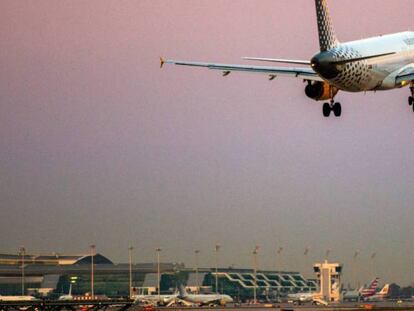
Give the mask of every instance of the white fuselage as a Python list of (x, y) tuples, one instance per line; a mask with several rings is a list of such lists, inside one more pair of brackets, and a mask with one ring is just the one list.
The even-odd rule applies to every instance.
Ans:
[(58, 300), (62, 301), (66, 301), (73, 300), (74, 297), (71, 295), (63, 295), (59, 297)]
[(316, 299), (321, 297), (321, 294), (318, 292), (300, 292), (298, 293), (288, 294), (288, 300), (290, 300), (294, 302), (311, 302), (315, 300)]
[(211, 304), (209, 303), (219, 304), (226, 305), (224, 304), (233, 302), (233, 300), (230, 296), (226, 295), (216, 294), (190, 294), (186, 296), (181, 298), (182, 299), (188, 302), (196, 304)]
[[(355, 41), (340, 44), (333, 48), (327, 51), (319, 53), (312, 59), (312, 67), (318, 74), (332, 85), (340, 90), (354, 92), (381, 90), (386, 90), (405, 86), (405, 83), (396, 83), (396, 76), (405, 70), (414, 67), (414, 32), (404, 32), (394, 34), (386, 35)], [(330, 63), (332, 62), (363, 57), (367, 57), (384, 54), (392, 54), (358, 61), (351, 62), (339, 65)]]
[(313, 300), (314, 294), (312, 293), (297, 293), (293, 294), (289, 294), (287, 298), (293, 301), (308, 302), (309, 302)]
[(173, 294), (169, 295), (136, 295), (134, 301), (136, 303), (146, 303), (162, 305), (167, 305), (172, 302), (177, 298), (178, 294)]

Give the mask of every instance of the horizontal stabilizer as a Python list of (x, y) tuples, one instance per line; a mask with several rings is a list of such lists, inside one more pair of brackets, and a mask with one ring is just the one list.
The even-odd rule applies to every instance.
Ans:
[(162, 68), (165, 63), (165, 59), (162, 57), (160, 57), (160, 68)]
[(311, 63), (310, 61), (302, 60), (295, 60), (281, 59), (267, 58), (249, 57), (243, 57), (242, 59), (246, 60), (250, 60), (268, 62), (282, 63), (291, 64), (310, 65)]

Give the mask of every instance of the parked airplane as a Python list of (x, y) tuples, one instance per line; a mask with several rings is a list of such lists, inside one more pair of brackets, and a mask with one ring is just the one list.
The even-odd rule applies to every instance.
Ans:
[(369, 297), (375, 295), (377, 291), (378, 283), (379, 278), (375, 278), (371, 283), (369, 287), (368, 288), (364, 288), (360, 289), (360, 293), (362, 298), (364, 299)]
[(375, 278), (371, 283), (369, 287), (367, 288), (362, 287), (358, 290), (356, 290), (344, 292), (343, 296), (343, 300), (347, 301), (356, 300), (356, 301), (363, 300), (367, 301), (368, 300), (382, 300), (388, 296), (389, 290), (389, 284), (387, 284), (378, 292), (377, 293), (378, 282), (379, 278)]
[(33, 296), (23, 296), (25, 295), (19, 296), (4, 296), (0, 295), (0, 301), (12, 301), (10, 302), (17, 301), (34, 301), (38, 299)]
[(323, 115), (328, 118), (332, 111), (336, 117), (341, 116), (342, 110), (341, 104), (334, 99), (338, 91), (359, 92), (387, 90), (409, 86), (411, 94), (408, 99), (409, 105), (414, 106), (414, 32), (403, 32), (344, 43), (340, 43), (334, 32), (327, 6), (327, 0), (315, 0), (318, 26), (320, 52), (313, 56), (310, 61), (306, 60), (294, 60), (256, 57), (247, 57), (243, 59), (258, 61), (301, 65), (305, 67), (285, 67), (263, 66), (240, 65), (197, 62), (161, 59), (161, 67), (165, 64), (170, 64), (200, 67), (222, 71), (224, 77), (235, 71), (260, 73), (268, 75), (270, 81), (279, 76), (290, 76), (302, 79), (307, 82), (305, 93), (308, 97), (317, 101), (330, 101), (323, 104)]
[[(328, 305), (328, 301), (327, 303), (322, 297), (321, 293), (319, 291), (317, 292), (300, 292), (296, 293), (288, 294), (287, 299), (288, 297), (288, 301), (292, 302), (295, 304), (300, 304), (308, 302), (312, 302), (313, 304), (324, 305)], [(333, 286), (337, 286), (336, 282)]]
[(361, 292), (363, 288), (362, 286), (360, 289), (350, 290), (344, 291), (342, 295), (342, 300), (345, 301), (358, 301), (362, 300)]
[(173, 294), (167, 295), (136, 295), (134, 298), (134, 304), (143, 303), (159, 306), (159, 305), (164, 306), (169, 306), (174, 303), (175, 303), (178, 296), (178, 292)]
[(318, 293), (306, 292), (302, 292), (298, 293), (288, 294), (287, 298), (289, 303), (298, 304), (300, 304), (308, 302), (314, 302), (317, 297), (319, 297)]
[(62, 295), (57, 299), (60, 300), (73, 300), (72, 291), (72, 283), (70, 283), (69, 292), (70, 293)]
[(219, 294), (188, 294), (184, 286), (182, 284), (179, 289), (179, 294), (178, 298), (183, 301), (190, 304), (205, 305), (221, 305), (223, 306), (229, 303), (233, 302), (233, 300), (229, 295)]
[(377, 292), (373, 295), (365, 298), (365, 300), (370, 301), (382, 301), (386, 299), (389, 295), (389, 284), (385, 284), (383, 288), (378, 292)]

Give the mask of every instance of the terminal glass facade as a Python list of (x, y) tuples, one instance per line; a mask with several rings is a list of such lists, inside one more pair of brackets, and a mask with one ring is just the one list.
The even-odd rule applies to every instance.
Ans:
[[(72, 282), (72, 294), (81, 296), (91, 292), (91, 259), (90, 255), (72, 256), (63, 256), (59, 255), (45, 256), (27, 255), (25, 262), (25, 294), (45, 295), (53, 298), (69, 292), (69, 287)], [(94, 294), (112, 297), (127, 297), (129, 293), (129, 264), (114, 264), (104, 256), (97, 254), (94, 258)], [(194, 288), (201, 287), (202, 292), (216, 292), (215, 283), (215, 268), (200, 268), (196, 278), (194, 269), (190, 269), (179, 263), (161, 263), (161, 293), (169, 293), (175, 291), (179, 284), (185, 284)], [(305, 279), (300, 273), (294, 272), (258, 271), (256, 281), (258, 297), (270, 295), (272, 293), (281, 293), (305, 291), (316, 291), (316, 281)], [(255, 284), (253, 271), (249, 269), (218, 269), (218, 292), (223, 293), (242, 300), (252, 297)], [(21, 284), (22, 280), (21, 267), (21, 258), (17, 255), (0, 255), (0, 295), (21, 295)], [(155, 290), (158, 286), (157, 263), (141, 263), (133, 265), (132, 286), (135, 288)]]

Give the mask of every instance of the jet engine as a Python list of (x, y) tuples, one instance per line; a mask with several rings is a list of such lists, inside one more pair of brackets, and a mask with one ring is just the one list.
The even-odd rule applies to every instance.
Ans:
[[(337, 94), (338, 90), (337, 88), (333, 87), (330, 86), (327, 82), (314, 81), (310, 81), (307, 86), (306, 85), (305, 92), (306, 96), (310, 98), (318, 101), (319, 100), (327, 100), (331, 98), (331, 95), (334, 96)], [(333, 94), (331, 94), (330, 95), (330, 91), (331, 87), (332, 89)]]

